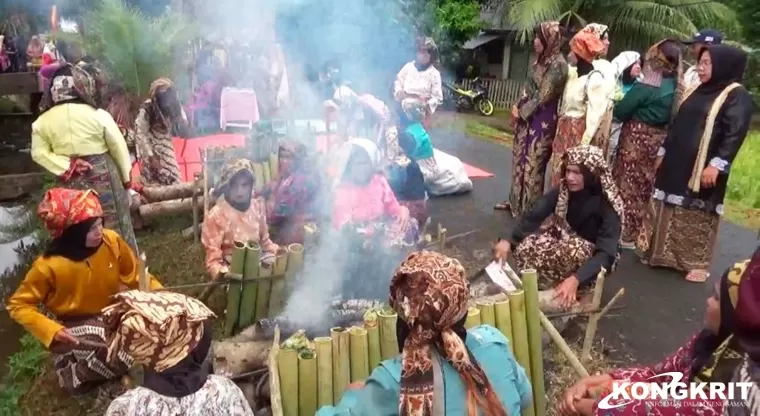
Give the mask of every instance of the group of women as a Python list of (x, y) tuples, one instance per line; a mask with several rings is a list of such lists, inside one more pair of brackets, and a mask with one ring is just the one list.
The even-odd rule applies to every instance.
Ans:
[[(591, 23), (569, 40), (570, 52), (566, 60), (561, 51), (564, 40), (559, 22), (547, 22), (536, 27), (534, 46), (537, 57), (522, 97), (512, 110), (516, 134), (513, 150), (513, 176), (509, 200), (496, 206), (519, 218), (531, 233), (537, 230), (552, 208), (543, 205), (554, 190), (545, 195), (544, 178), (550, 165), (551, 188), (562, 189), (568, 152), (576, 146), (592, 145), (600, 150), (605, 165), (597, 179), (611, 173), (605, 192), (616, 195), (615, 200), (607, 198), (605, 205), (614, 206), (618, 214), (616, 227), (605, 227), (598, 220), (594, 227), (598, 232), (584, 236), (579, 221), (587, 212), (566, 213), (570, 231), (581, 234), (585, 250), (572, 250), (576, 263), (584, 264), (591, 252), (610, 252), (604, 268), (610, 272), (618, 248), (610, 246), (610, 238), (617, 239), (621, 248), (636, 249), (645, 264), (673, 268), (687, 273), (687, 281), (703, 282), (707, 279), (731, 166), (748, 132), (753, 106), (749, 92), (741, 84), (747, 61), (746, 53), (736, 47), (720, 44), (721, 36), (704, 38), (700, 33), (690, 41), (700, 81), (689, 88), (683, 78), (681, 42), (669, 39), (655, 43), (643, 56), (633, 51), (624, 52), (610, 62), (605, 59), (610, 43), (610, 34), (607, 26)], [(550, 246), (575, 246), (571, 239), (561, 238), (551, 244), (526, 240), (523, 249), (535, 254)], [(571, 212), (573, 199), (583, 199), (571, 192)], [(518, 234), (526, 230), (518, 226)]]

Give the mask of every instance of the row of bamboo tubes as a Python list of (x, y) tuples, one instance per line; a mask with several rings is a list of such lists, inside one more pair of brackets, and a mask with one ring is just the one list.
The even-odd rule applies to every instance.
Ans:
[(287, 282), (292, 281), (295, 275), (303, 268), (304, 252), (303, 244), (292, 244), (282, 251), (278, 253), (272, 266), (268, 267), (261, 263), (261, 248), (259, 244), (254, 242), (246, 243), (237, 241), (233, 250), (229, 276), (231, 280), (228, 289), (224, 331), (226, 336), (231, 336), (237, 329), (244, 328), (263, 318), (276, 316), (283, 310), (287, 296)]
[[(283, 416), (312, 416), (320, 407), (338, 404), (348, 384), (358, 381), (365, 381), (382, 360), (395, 358), (399, 353), (396, 335), (396, 313), (388, 310), (377, 312), (377, 319), (366, 318), (362, 327), (344, 328), (332, 328), (330, 337), (320, 337), (313, 339), (314, 351), (302, 352), (286, 348), (278, 349), (275, 354), (277, 368), (270, 368), (270, 372), (278, 372), (279, 394)], [(465, 325), (468, 330), (485, 323), (496, 328), (510, 341), (510, 347), (520, 365), (524, 368), (533, 388), (533, 404), (523, 411), (523, 416), (546, 415), (546, 402), (541, 335), (541, 321), (539, 317), (537, 276), (535, 270), (525, 270), (522, 275), (523, 289), (508, 293), (506, 299), (494, 302), (481, 300), (469, 310)]]

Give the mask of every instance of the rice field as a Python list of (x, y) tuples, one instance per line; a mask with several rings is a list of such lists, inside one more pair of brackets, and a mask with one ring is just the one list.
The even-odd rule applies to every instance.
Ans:
[(753, 130), (747, 137), (731, 168), (731, 172), (726, 199), (726, 217), (730, 220), (750, 228), (760, 229), (760, 130)]

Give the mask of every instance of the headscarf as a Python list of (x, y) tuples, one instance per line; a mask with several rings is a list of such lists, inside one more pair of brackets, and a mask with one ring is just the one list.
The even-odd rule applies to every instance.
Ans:
[(626, 70), (631, 67), (640, 60), (641, 56), (638, 52), (634, 51), (624, 51), (617, 55), (611, 62), (615, 66), (617, 74), (622, 77)]
[(103, 217), (103, 210), (96, 192), (92, 190), (77, 190), (62, 188), (53, 188), (46, 192), (42, 201), (38, 207), (37, 213), (50, 235), (54, 238), (60, 237), (66, 229), (73, 225), (86, 221), (90, 219)]
[(56, 105), (72, 102), (81, 101), (97, 109), (96, 95), (97, 97), (97, 90), (95, 80), (86, 71), (79, 67), (69, 64), (62, 64), (53, 74), (49, 89), (46, 93), (44, 108), (48, 109)]
[[(667, 74), (673, 74), (677, 77), (680, 75), (681, 61), (680, 51), (675, 41), (669, 39), (665, 39), (651, 46), (646, 54), (645, 61), (642, 70), (643, 78), (641, 82), (658, 88), (661, 84), (663, 76)], [(677, 62), (670, 62), (663, 48), (670, 46), (676, 53)]]
[(169, 131), (171, 127), (171, 120), (164, 115), (159, 104), (159, 95), (165, 92), (174, 86), (173, 82), (168, 78), (159, 78), (151, 83), (149, 90), (149, 100), (145, 103), (146, 111), (148, 115), (150, 130), (161, 133), (165, 133)]
[(740, 49), (729, 45), (721, 44), (716, 45), (708, 45), (700, 51), (699, 58), (706, 52), (709, 52), (712, 60), (712, 69), (711, 78), (705, 83), (700, 84), (694, 92), (694, 94), (713, 94), (722, 90), (732, 83), (736, 82), (741, 83), (743, 79), (745, 70), (747, 65), (747, 54)]
[(352, 138), (342, 145), (337, 158), (336, 164), (338, 168), (336, 172), (338, 174), (335, 178), (334, 186), (339, 185), (342, 181), (344, 175), (351, 163), (351, 157), (354, 152), (357, 151), (365, 152), (374, 168), (379, 170), (382, 155), (377, 145), (369, 139), (363, 138)]
[(155, 372), (161, 373), (179, 364), (198, 347), (207, 332), (205, 322), (215, 317), (214, 313), (201, 302), (191, 297), (182, 294), (170, 292), (152, 292), (132, 290), (116, 294), (112, 298), (113, 304), (103, 309), (102, 314), (108, 347), (108, 362), (116, 359), (117, 355), (126, 353), (133, 358), (135, 362), (144, 365)]
[(482, 408), (490, 414), (507, 415), (485, 373), (467, 348), (463, 338), (455, 333), (454, 327), (467, 315), (469, 292), (464, 269), (459, 261), (436, 252), (422, 251), (410, 254), (396, 270), (391, 282), (389, 304), (397, 312), (399, 319), (405, 321), (409, 331), (402, 348), (402, 364), (399, 415), (433, 415), (434, 371), (431, 355), (432, 348), (454, 367), (468, 387), (468, 409), (475, 406), (474, 399), (481, 404), (484, 397), (487, 405)]
[(306, 146), (304, 144), (290, 140), (285, 140), (280, 143), (278, 149), (278, 154), (281, 158), (282, 155), (289, 155), (293, 159), (292, 166), (293, 171), (299, 170), (306, 167), (305, 165), (307, 160), (308, 154)]
[(38, 35), (33, 35), (30, 40), (26, 51), (27, 57), (34, 59), (41, 58), (43, 52), (44, 46), (41, 39)]
[(605, 38), (609, 36), (609, 30), (608, 26), (602, 24), (596, 23), (591, 23), (586, 25), (582, 31), (591, 33), (598, 37), (600, 40), (604, 40)]
[[(602, 192), (609, 203), (619, 216), (622, 225), (624, 222), (623, 202), (618, 189), (613, 179), (601, 149), (592, 145), (581, 145), (568, 150), (563, 157), (561, 172), (564, 172), (568, 165), (578, 165), (582, 167), (594, 177), (589, 179), (584, 174), (584, 187), (590, 187), (593, 183), (588, 183), (590, 179), (599, 182)], [(555, 215), (560, 218), (566, 218), (567, 214), (570, 197), (570, 193), (564, 177), (560, 184), (559, 195), (555, 210)]]
[(560, 27), (560, 23), (556, 21), (542, 22), (536, 29), (536, 32), (542, 42), (544, 49), (542, 53), (538, 56), (533, 64), (534, 75), (541, 70), (541, 76), (555, 60), (562, 57), (561, 51), (562, 41), (562, 37)]
[(702, 330), (698, 335), (694, 343), (693, 352), (694, 359), (691, 366), (691, 374), (692, 380), (697, 379), (702, 382), (712, 381), (719, 382), (725, 382), (730, 381), (734, 369), (741, 359), (741, 354), (733, 348), (734, 344), (730, 338), (734, 333), (736, 326), (737, 307), (739, 299), (739, 286), (745, 276), (749, 259), (735, 264), (724, 272), (719, 283), (718, 292), (720, 315), (720, 327), (717, 334), (707, 329)]
[(585, 62), (590, 63), (600, 56), (600, 55), (604, 50), (604, 45), (601, 39), (595, 33), (584, 29), (584, 30), (574, 35), (570, 41), (570, 48), (573, 53)]
[(86, 246), (87, 236), (95, 223), (99, 220), (99, 217), (93, 217), (69, 226), (63, 231), (61, 235), (51, 240), (45, 249), (43, 256), (46, 258), (54, 256), (60, 256), (75, 262), (83, 261), (96, 253), (102, 244), (102, 239), (96, 246), (90, 247)]
[(740, 283), (737, 295), (738, 299), (736, 311), (736, 317), (734, 333), (743, 349), (755, 363), (760, 363), (760, 249), (757, 249), (748, 264), (743, 278)]
[(414, 64), (418, 71), (423, 71), (432, 65), (437, 61), (438, 57), (438, 49), (436, 44), (432, 37), (422, 37), (418, 39), (416, 45), (418, 50), (426, 50), (430, 55), (430, 59), (427, 65), (422, 66), (418, 64), (415, 59)]
[[(241, 174), (249, 175), (255, 185), (254, 163), (247, 159), (236, 159), (226, 164), (223, 169), (218, 183), (216, 187), (215, 193), (217, 197), (223, 194), (226, 196), (230, 188), (231, 183), (234, 178)], [(236, 204), (228, 199), (226, 197), (226, 202), (241, 212), (246, 211), (250, 205), (250, 201), (249, 199), (245, 205)]]

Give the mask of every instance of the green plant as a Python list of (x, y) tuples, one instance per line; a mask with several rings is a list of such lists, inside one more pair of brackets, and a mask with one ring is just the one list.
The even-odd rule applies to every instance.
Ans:
[(43, 372), (43, 363), (47, 356), (47, 352), (39, 341), (29, 334), (25, 334), (20, 340), (21, 347), (19, 351), (10, 357), (7, 364), (8, 372), (3, 378), (0, 384), (0, 416), (15, 416), (21, 414), (21, 410), (19, 407), (19, 400), (23, 394), (27, 391), (34, 379)]

